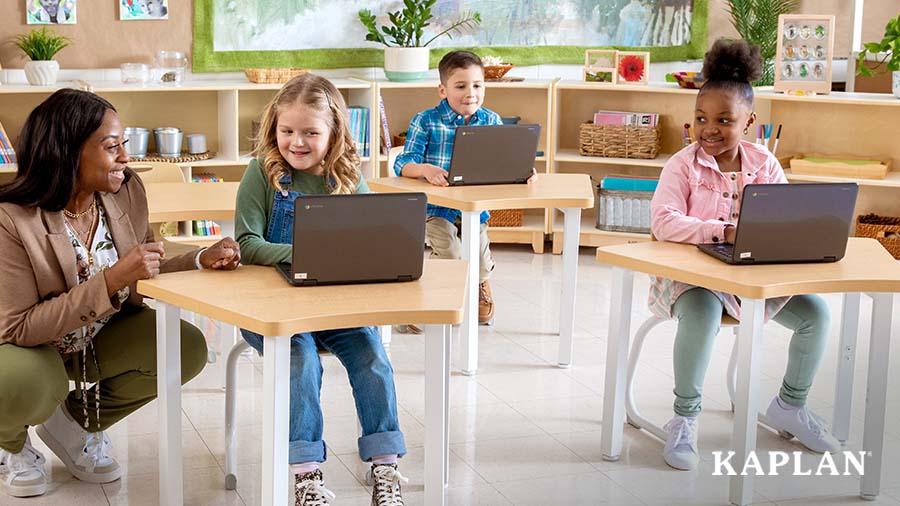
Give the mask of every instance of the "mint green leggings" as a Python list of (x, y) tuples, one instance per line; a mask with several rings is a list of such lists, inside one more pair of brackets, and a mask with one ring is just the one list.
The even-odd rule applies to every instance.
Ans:
[[(694, 288), (681, 295), (673, 306), (673, 316), (679, 321), (674, 346), (674, 359), (675, 393), (674, 414), (690, 417), (697, 416), (701, 410), (701, 397), (703, 381), (711, 356), (714, 340), (719, 332), (724, 305), (711, 291), (701, 288)], [(803, 406), (824, 352), (830, 325), (829, 311), (824, 299), (815, 295), (799, 295), (794, 297), (771, 319), (794, 332), (789, 345), (788, 361), (779, 396), (785, 403), (795, 406)]]

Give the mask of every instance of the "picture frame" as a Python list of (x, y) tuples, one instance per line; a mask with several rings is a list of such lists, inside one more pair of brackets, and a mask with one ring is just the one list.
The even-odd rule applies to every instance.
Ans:
[(827, 94), (831, 92), (835, 20), (834, 15), (795, 14), (779, 15), (777, 47), (775, 58), (775, 70), (774, 91), (778, 92), (803, 94), (810, 93)]
[(585, 51), (585, 61), (582, 74), (584, 82), (616, 84), (616, 73), (617, 50), (595, 49), (589, 49)]
[(646, 51), (617, 51), (616, 58), (616, 84), (649, 85), (650, 53)]

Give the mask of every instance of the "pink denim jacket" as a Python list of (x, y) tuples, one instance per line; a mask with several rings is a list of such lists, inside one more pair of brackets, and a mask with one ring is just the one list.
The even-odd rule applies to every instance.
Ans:
[[(698, 143), (694, 143), (675, 154), (665, 165), (651, 203), (651, 230), (658, 240), (692, 244), (723, 242), (725, 226), (734, 221), (729, 219), (733, 204), (737, 203), (745, 184), (788, 183), (778, 160), (765, 147), (741, 140), (739, 146), (741, 172), (737, 179), (738, 195), (733, 195), (731, 177), (720, 172), (716, 160), (702, 149)], [(649, 305), (653, 313), (661, 317), (672, 317), (671, 308), (680, 295), (693, 287), (685, 284), (654, 277), (651, 284)], [(740, 319), (740, 304), (733, 295), (714, 292), (722, 301), (726, 311), (736, 319)], [(767, 320), (781, 309), (788, 299), (780, 298), (767, 301), (765, 315)]]

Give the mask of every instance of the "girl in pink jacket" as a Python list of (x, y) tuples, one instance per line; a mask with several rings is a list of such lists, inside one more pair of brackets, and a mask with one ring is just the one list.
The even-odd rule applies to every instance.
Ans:
[[(719, 39), (706, 55), (702, 72), (707, 80), (697, 96), (693, 127), (698, 141), (676, 153), (665, 166), (651, 204), (651, 228), (656, 239), (691, 244), (724, 242), (733, 244), (743, 187), (751, 183), (788, 183), (778, 161), (765, 147), (742, 140), (754, 122), (752, 81), (758, 80), (763, 69), (759, 49), (742, 40), (731, 42)], [(740, 303), (734, 296), (665, 279), (653, 278), (650, 293), (650, 309), (659, 316), (675, 318), (678, 324), (674, 347), (674, 417), (664, 426), (668, 434), (663, 459), (673, 468), (687, 470), (695, 468), (699, 457), (697, 445), (697, 417), (700, 413), (702, 385), (723, 313), (740, 320)], [(823, 353), (830, 325), (829, 311), (824, 300), (814, 294), (766, 300), (765, 316), (792, 330), (787, 367), (779, 393), (772, 400), (766, 412), (770, 422), (783, 434), (795, 437), (806, 447), (815, 452), (836, 451), (840, 445), (828, 431), (822, 420), (806, 408), (806, 399)]]

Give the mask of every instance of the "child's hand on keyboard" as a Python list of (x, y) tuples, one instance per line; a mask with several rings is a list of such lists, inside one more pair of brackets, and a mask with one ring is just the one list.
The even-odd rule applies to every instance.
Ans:
[(724, 232), (725, 238), (725, 242), (729, 244), (733, 244), (735, 239), (736, 233), (736, 227), (730, 224), (726, 226)]

